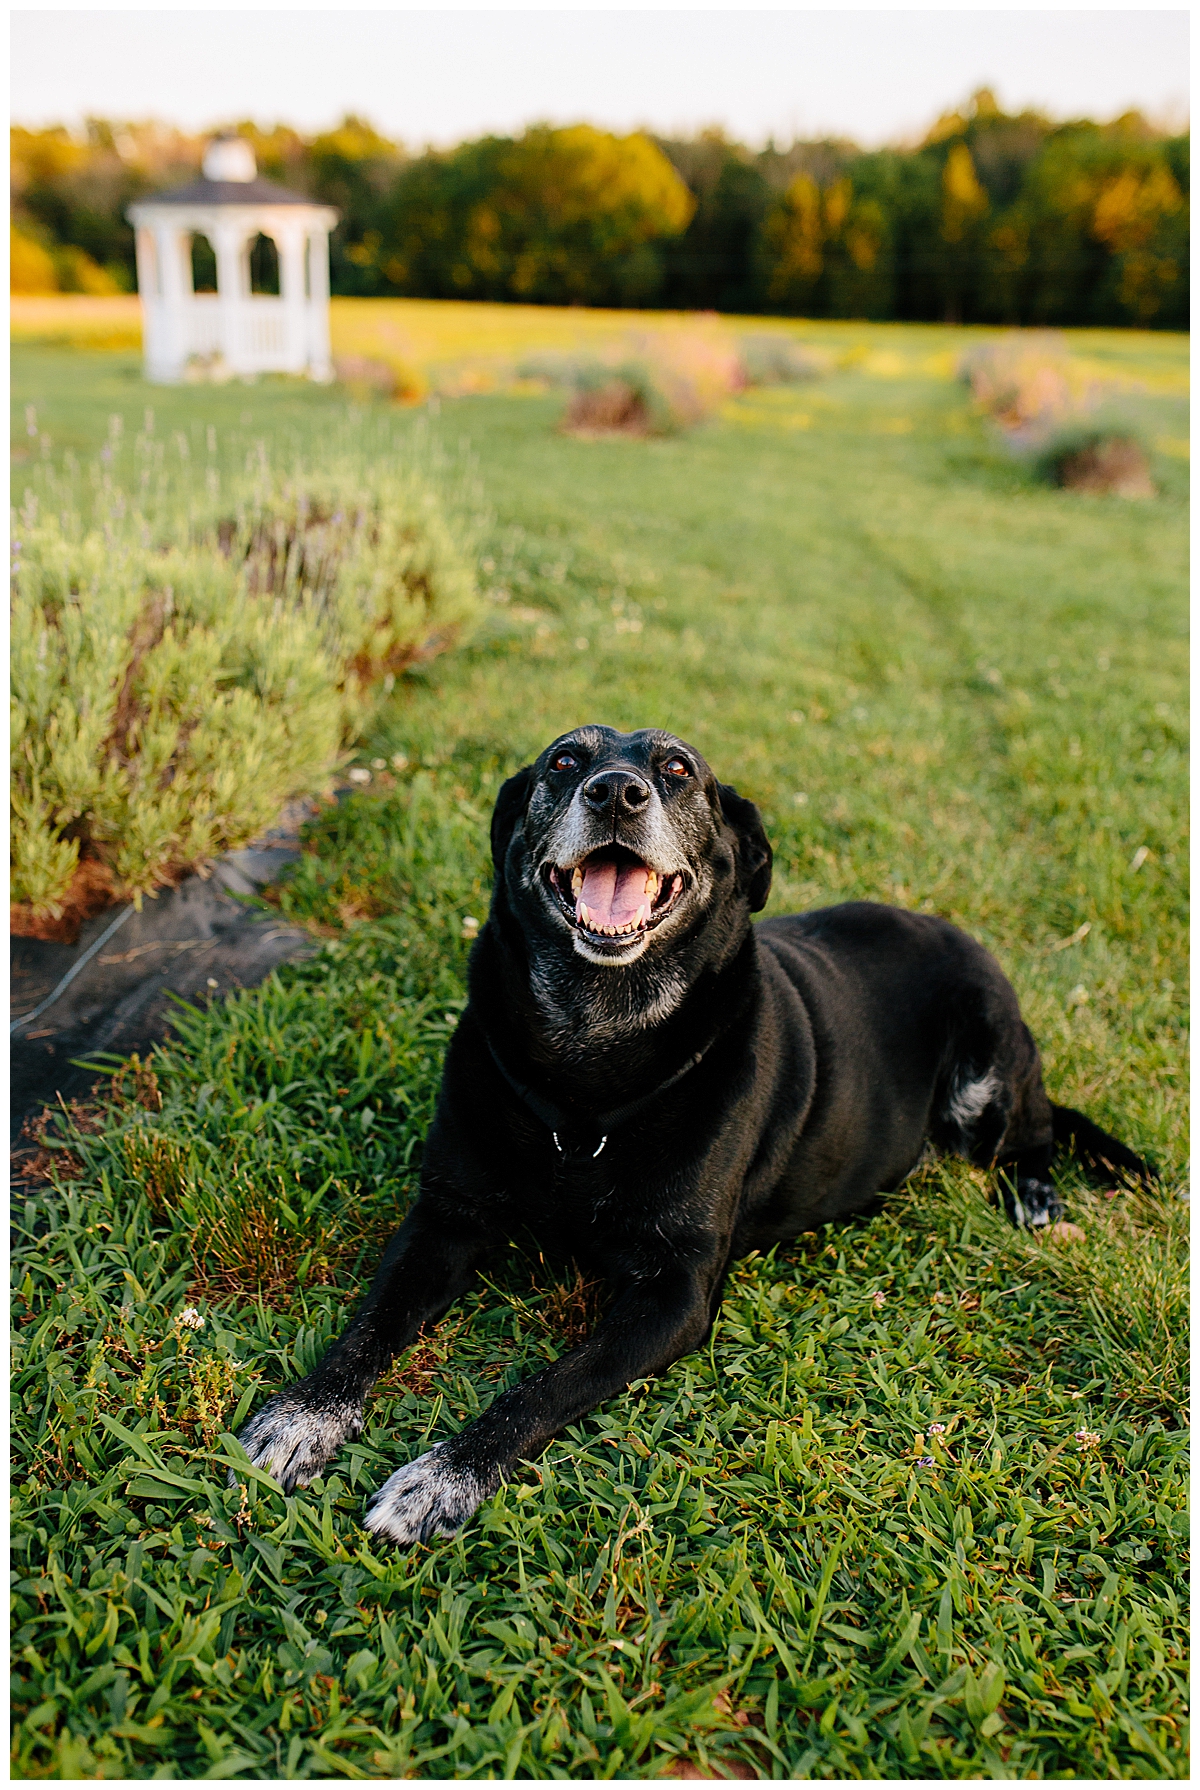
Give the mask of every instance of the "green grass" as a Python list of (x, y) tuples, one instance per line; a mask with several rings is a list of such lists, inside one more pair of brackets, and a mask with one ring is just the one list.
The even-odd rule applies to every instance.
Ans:
[[(15, 1477), (17, 1770), (25, 1776), (658, 1776), (678, 1753), (712, 1771), (787, 1777), (1157, 1777), (1186, 1775), (1185, 809), (1186, 467), (1156, 453), (1157, 500), (1140, 504), (1047, 491), (992, 441), (943, 370), (954, 332), (893, 330), (899, 373), (851, 366), (822, 384), (737, 399), (719, 423), (679, 441), (583, 443), (555, 436), (552, 400), (493, 396), (442, 407), (447, 449), (474, 459), (491, 514), (480, 557), (494, 616), (472, 647), (409, 678), (360, 757), (405, 761), (314, 824), (305, 861), (276, 899), (328, 941), (321, 956), (180, 1024), (180, 1041), (72, 1132), (54, 1181), (32, 1185), (18, 1218)], [(463, 999), (464, 918), (486, 911), (486, 816), (500, 778), (560, 731), (584, 719), (675, 728), (763, 808), (778, 856), (771, 912), (864, 894), (946, 913), (998, 952), (1044, 1049), (1050, 1088), (1159, 1160), (1167, 1180), (1154, 1200), (1068, 1190), (1081, 1241), (1045, 1244), (1013, 1233), (988, 1201), (985, 1177), (953, 1162), (927, 1166), (876, 1216), (739, 1264), (710, 1346), (574, 1427), (455, 1538), (394, 1556), (357, 1526), (366, 1491), (577, 1335), (595, 1295), (519, 1251), (386, 1378), (329, 1479), (288, 1500), (261, 1478), (227, 1491), (228, 1434), (264, 1392), (310, 1367), (349, 1311), (414, 1183), (443, 1046)], [(345, 419), (336, 395), (288, 387), (145, 393), (126, 359), (27, 349), (16, 356), (13, 400), (80, 456), (100, 448), (113, 409), (136, 428), (149, 401), (161, 432), (215, 422), (230, 438), (305, 444)], [(1185, 436), (1181, 399), (1149, 390), (1126, 399), (1149, 440)]]

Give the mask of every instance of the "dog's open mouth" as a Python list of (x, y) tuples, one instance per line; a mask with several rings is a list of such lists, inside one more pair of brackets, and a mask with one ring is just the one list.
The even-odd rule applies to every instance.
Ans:
[(563, 910), (583, 935), (596, 940), (625, 941), (646, 933), (664, 919), (682, 894), (685, 878), (683, 871), (660, 875), (629, 849), (615, 845), (599, 848), (575, 866), (548, 866), (545, 873), (548, 883)]

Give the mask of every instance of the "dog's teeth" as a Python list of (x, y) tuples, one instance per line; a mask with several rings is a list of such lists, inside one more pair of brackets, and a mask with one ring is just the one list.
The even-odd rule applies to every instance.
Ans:
[(591, 914), (587, 904), (581, 901), (578, 905), (578, 918), (584, 926), (590, 927), (591, 923)]
[(578, 867), (572, 872), (571, 883), (572, 893), (577, 897), (583, 886), (584, 880), (582, 871)]
[(657, 894), (660, 883), (657, 873), (649, 871), (646, 878), (644, 893), (652, 898)]

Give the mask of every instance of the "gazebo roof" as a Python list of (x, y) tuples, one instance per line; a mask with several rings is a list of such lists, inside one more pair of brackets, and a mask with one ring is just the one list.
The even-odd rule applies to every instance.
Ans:
[(272, 206), (289, 205), (315, 207), (317, 203), (305, 195), (296, 193), (259, 176), (251, 143), (234, 135), (221, 135), (210, 143), (204, 156), (201, 177), (179, 188), (148, 196), (143, 204), (193, 206)]
[(216, 181), (202, 177), (179, 188), (145, 196), (141, 204), (200, 205), (208, 206), (285, 205), (317, 206), (320, 202), (307, 196), (296, 193), (260, 176), (248, 181)]

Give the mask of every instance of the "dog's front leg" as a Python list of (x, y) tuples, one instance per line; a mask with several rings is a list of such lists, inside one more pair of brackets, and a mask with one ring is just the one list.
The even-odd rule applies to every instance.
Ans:
[(318, 1476), (344, 1442), (360, 1434), (364, 1400), (372, 1385), (397, 1354), (414, 1341), (422, 1325), (437, 1320), (465, 1289), (490, 1240), (464, 1220), (440, 1215), (420, 1199), (389, 1245), (363, 1305), (343, 1333), (311, 1374), (274, 1396), (245, 1424), (238, 1438), (252, 1462), (274, 1476), (286, 1493)]
[(396, 1543), (411, 1543), (455, 1532), (521, 1461), (535, 1457), (557, 1432), (636, 1379), (659, 1373), (701, 1342), (709, 1329), (720, 1273), (665, 1266), (653, 1279), (641, 1279), (620, 1296), (596, 1330), (583, 1344), (495, 1400), (487, 1411), (458, 1434), (393, 1474), (368, 1502), (365, 1527)]

